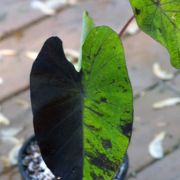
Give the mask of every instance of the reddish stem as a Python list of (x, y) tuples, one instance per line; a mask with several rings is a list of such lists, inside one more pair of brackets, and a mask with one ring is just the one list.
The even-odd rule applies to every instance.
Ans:
[(134, 14), (127, 22), (122, 29), (119, 34), (119, 37), (122, 37), (127, 28), (133, 20), (135, 18)]

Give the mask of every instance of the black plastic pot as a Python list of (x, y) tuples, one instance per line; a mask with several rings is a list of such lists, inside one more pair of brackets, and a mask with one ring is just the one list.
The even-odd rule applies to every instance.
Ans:
[[(18, 161), (18, 165), (21, 176), (23, 180), (32, 180), (28, 175), (25, 170), (25, 166), (23, 165), (22, 161), (26, 155), (26, 150), (31, 143), (32, 142), (36, 141), (35, 136), (33, 136), (29, 138), (24, 144), (21, 149), (19, 153)], [(128, 156), (126, 155), (123, 162), (119, 168), (115, 176), (114, 180), (124, 180), (128, 170), (129, 164)]]
[(120, 166), (115, 176), (114, 180), (124, 180), (127, 174), (129, 166), (129, 159), (127, 153), (126, 155), (123, 162)]

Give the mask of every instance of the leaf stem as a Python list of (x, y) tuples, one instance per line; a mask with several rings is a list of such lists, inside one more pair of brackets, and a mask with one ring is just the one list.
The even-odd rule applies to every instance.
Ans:
[(135, 18), (134, 14), (127, 22), (122, 29), (119, 34), (119, 37), (122, 37), (127, 28), (133, 20)]

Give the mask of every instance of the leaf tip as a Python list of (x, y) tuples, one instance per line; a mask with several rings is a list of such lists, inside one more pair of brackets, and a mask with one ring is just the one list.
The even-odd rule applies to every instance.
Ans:
[(83, 16), (89, 16), (88, 10), (87, 12), (86, 10), (83, 12)]

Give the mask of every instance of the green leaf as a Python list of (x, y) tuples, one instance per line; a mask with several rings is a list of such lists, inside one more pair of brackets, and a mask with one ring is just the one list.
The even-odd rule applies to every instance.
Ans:
[(176, 68), (180, 68), (180, 0), (130, 0), (137, 22), (140, 28), (146, 33), (159, 42), (167, 48), (169, 52), (171, 60), (171, 64)]
[(133, 98), (131, 86), (128, 76), (124, 56), (122, 44), (118, 36), (118, 34), (108, 27), (104, 26), (95, 28), (91, 31), (86, 40), (83, 47), (83, 57), (82, 66), (83, 78), (82, 82), (84, 89), (84, 103), (83, 112), (84, 134), (84, 158), (83, 179), (85, 180), (102, 179), (109, 180), (113, 178), (126, 153), (132, 129), (133, 113)]
[(89, 33), (95, 26), (93, 19), (90, 17), (88, 12), (86, 10), (83, 14), (83, 17), (82, 30), (81, 36), (80, 55), (78, 62), (78, 64), (76, 66), (76, 70), (79, 72), (81, 68), (82, 58), (82, 47), (86, 38)]

